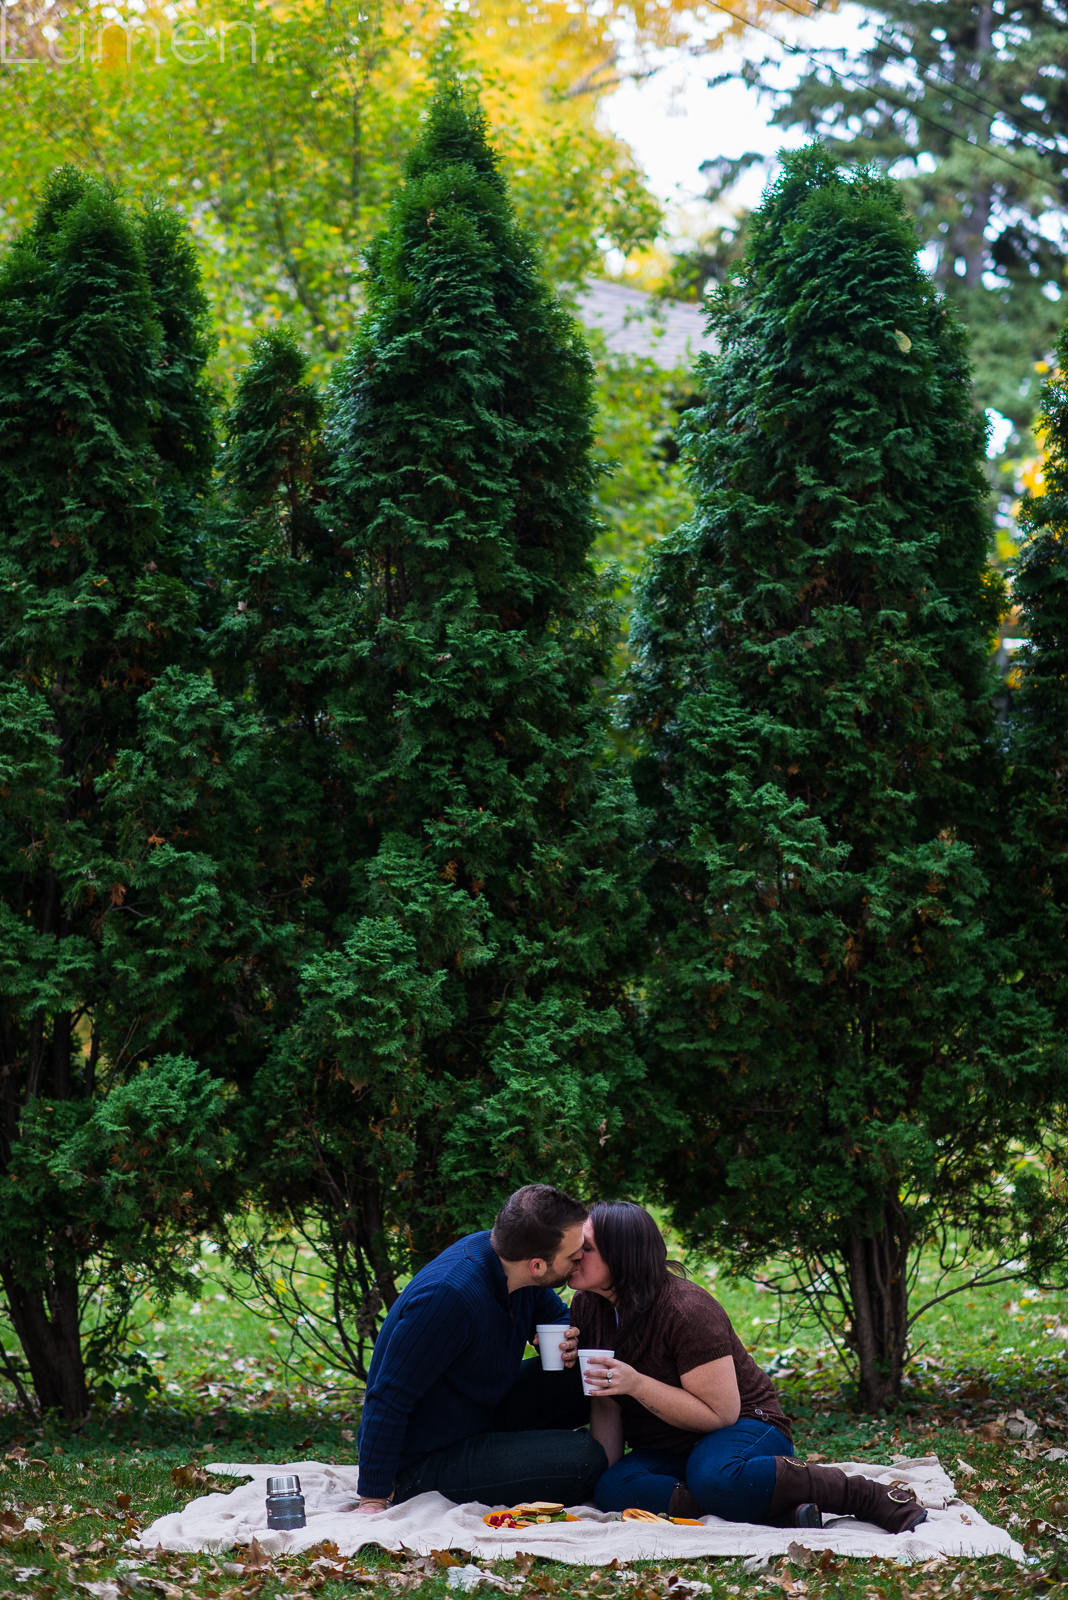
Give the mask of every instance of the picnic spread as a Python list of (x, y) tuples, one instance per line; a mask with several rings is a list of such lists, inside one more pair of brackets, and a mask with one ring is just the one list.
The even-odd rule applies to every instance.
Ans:
[[(776, 1528), (705, 1517), (690, 1523), (626, 1518), (585, 1504), (564, 1508), (569, 1520), (525, 1521), (525, 1527), (488, 1525), (487, 1516), (508, 1508), (453, 1503), (437, 1493), (424, 1493), (372, 1516), (357, 1514), (357, 1466), (308, 1461), (281, 1463), (212, 1463), (207, 1470), (217, 1475), (250, 1479), (228, 1492), (211, 1492), (156, 1520), (129, 1544), (135, 1550), (218, 1551), (252, 1544), (253, 1538), (268, 1553), (300, 1553), (329, 1540), (344, 1555), (373, 1544), (390, 1551), (427, 1555), (436, 1550), (462, 1551), (482, 1559), (507, 1559), (525, 1551), (570, 1564), (595, 1566), (613, 1561), (780, 1556), (796, 1548), (916, 1564), (940, 1557), (1006, 1556), (1023, 1562), (1025, 1554), (1019, 1543), (958, 1497), (954, 1484), (936, 1457), (893, 1457), (888, 1465), (842, 1461), (841, 1469), (911, 1486), (929, 1517), (911, 1533), (893, 1535), (849, 1517), (827, 1519), (823, 1528)], [(298, 1474), (306, 1505), (306, 1526), (294, 1530), (267, 1529), (265, 1508), (266, 1480), (284, 1474)]]

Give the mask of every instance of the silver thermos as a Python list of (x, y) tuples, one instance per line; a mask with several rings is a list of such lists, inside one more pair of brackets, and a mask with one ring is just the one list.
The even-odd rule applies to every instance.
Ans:
[(305, 1504), (298, 1475), (293, 1474), (268, 1477), (266, 1485), (267, 1528), (285, 1530), (306, 1526)]

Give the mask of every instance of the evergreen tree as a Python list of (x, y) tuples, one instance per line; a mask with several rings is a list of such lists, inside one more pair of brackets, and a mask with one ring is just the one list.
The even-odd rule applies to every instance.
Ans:
[(1010, 907), (1020, 941), (1020, 960), (1029, 986), (1049, 1011), (1054, 1022), (1046, 1069), (1047, 1123), (1043, 1131), (1045, 1183), (1031, 1170), (1020, 1174), (1021, 1234), (1034, 1278), (1064, 1282), (1068, 1224), (1068, 1191), (1065, 1186), (1065, 1146), (1068, 1141), (1068, 973), (1064, 964), (1068, 936), (1068, 502), (1068, 324), (1059, 342), (1059, 361), (1044, 394), (1040, 431), (1047, 452), (1041, 494), (1026, 498), (1020, 521), (1025, 536), (1014, 578), (1013, 591), (1026, 641), (1019, 667), (1017, 691), (1012, 699), (1013, 819), (1016, 848), (1024, 867), (1016, 882)]
[[(1062, 0), (878, 0), (871, 10), (875, 32), (857, 49), (820, 50), (794, 89), (780, 96), (774, 120), (782, 126), (798, 126), (824, 141), (843, 162), (873, 161), (899, 178), (923, 242), (935, 260), (934, 277), (970, 328), (980, 403), (997, 408), (1022, 431), (1031, 423), (1037, 396), (1036, 363), (1048, 361), (1062, 317), (1056, 301), (1068, 262), (1068, 146), (1063, 135), (1068, 117), (1068, 79), (1052, 64), (1061, 61), (1068, 14)], [(719, 177), (730, 178), (736, 170), (726, 163)], [(758, 81), (763, 69), (758, 63), (748, 70)]]
[[(225, 1053), (227, 914), (206, 847), (232, 751), (204, 669), (204, 565), (195, 525), (211, 465), (211, 397), (203, 382), (206, 310), (189, 245), (174, 218), (159, 210), (131, 216), (106, 185), (63, 169), (49, 183), (34, 224), (0, 263), (0, 1122), (0, 1281), (26, 1363), (3, 1351), (3, 1370), (29, 1405), (26, 1367), (37, 1404), (77, 1418), (88, 1406), (86, 1358), (105, 1375), (116, 1359), (135, 1286), (150, 1274), (161, 1296), (179, 1280), (178, 1245), (204, 1215), (223, 1152), (219, 1095), (206, 1068), (189, 1052)], [(106, 1322), (85, 1323), (93, 1279), (110, 1284)]]
[(307, 847), (273, 869), (291, 875), (287, 926), (278, 946), (295, 978), (249, 1114), (268, 1203), (292, 1206), (342, 1273), (338, 1330), (357, 1371), (378, 1309), (395, 1294), (394, 1274), (490, 1215), (503, 1192), (532, 1177), (573, 1181), (619, 1129), (618, 1092), (638, 1072), (628, 1038), (626, 984), (639, 922), (630, 806), (605, 759), (606, 716), (597, 692), (611, 655), (611, 619), (592, 571), (591, 366), (575, 327), (540, 281), (477, 110), (451, 87), (436, 99), (385, 231), (369, 257), (367, 317), (330, 397), (324, 439), (316, 438), (312, 401), (291, 348), (263, 346), (235, 416), (230, 455), (250, 564), (244, 620), (259, 703), (278, 732), (279, 782), (290, 796), (289, 831)]
[(754, 219), (743, 264), (715, 299), (710, 322), (721, 352), (699, 363), (707, 399), (684, 432), (698, 512), (654, 557), (636, 614), (633, 722), (644, 746), (635, 774), (648, 814), (655, 943), (648, 998), (648, 1068), (692, 1126), (684, 1150), (667, 1154), (661, 1179), (680, 1225), (746, 1267), (784, 1250), (856, 1358), (862, 1404), (875, 1408), (898, 1394), (911, 1319), (908, 1290), (918, 1249), (972, 1221), (993, 1229), (990, 1174), (1026, 1120), (1037, 1070), (1024, 1027), (1028, 1007), (1005, 978), (1012, 958), (988, 926), (999, 758), (988, 651), (1002, 596), (986, 567), (982, 424), (971, 409), (964, 336), (917, 266), (914, 230), (891, 183), (868, 170), (844, 177), (818, 145), (791, 157)]

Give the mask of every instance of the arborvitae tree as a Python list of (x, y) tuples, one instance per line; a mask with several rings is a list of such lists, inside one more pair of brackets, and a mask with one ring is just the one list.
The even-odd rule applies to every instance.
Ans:
[[(255, 1119), (269, 1197), (313, 1210), (363, 1302), (358, 1330), (366, 1335), (397, 1265), (424, 1258), (461, 1230), (483, 1224), (501, 1193), (532, 1176), (574, 1180), (617, 1127), (616, 1095), (636, 1070), (627, 1031), (626, 987), (637, 920), (630, 807), (604, 758), (607, 720), (597, 692), (611, 654), (611, 627), (591, 565), (591, 366), (574, 324), (555, 303), (517, 226), (480, 112), (450, 88), (435, 101), (386, 230), (369, 258), (367, 319), (332, 394), (326, 442), (333, 464), (330, 506), (314, 511), (314, 484), (300, 490), (309, 548), (292, 553), (314, 570), (293, 580), (321, 587), (300, 638), (281, 611), (267, 618), (254, 582), (248, 585), (249, 628), (260, 631), (255, 679), (264, 696), (269, 650), (279, 718), (321, 791), (308, 805), (334, 813), (337, 837), (320, 839), (306, 861), (299, 1001), (257, 1084)], [(284, 478), (260, 499), (276, 545), (289, 517)], [(282, 404), (258, 412), (266, 434), (287, 428)], [(295, 392), (275, 351), (275, 383)]]
[(1047, 1049), (1048, 1120), (1044, 1129), (1045, 1165), (1053, 1196), (1031, 1168), (1021, 1174), (1022, 1233), (1030, 1266), (1036, 1279), (1065, 1281), (1068, 1223), (1065, 1148), (1068, 1138), (1068, 898), (1068, 325), (1059, 342), (1059, 363), (1045, 391), (1040, 428), (1046, 452), (1041, 494), (1027, 497), (1020, 519), (1025, 538), (1014, 577), (1013, 593), (1020, 610), (1020, 625), (1027, 642), (1009, 680), (1018, 680), (1012, 702), (1013, 818), (1016, 852), (1021, 868), (1009, 906), (1020, 937), (1020, 959), (1028, 985), (1049, 1010), (1055, 1023)]
[[(106, 185), (64, 169), (48, 185), (36, 222), (0, 264), (0, 1281), (26, 1364), (0, 1351), (3, 1372), (25, 1401), (78, 1417), (87, 1407), (86, 1356), (105, 1374), (114, 1366), (135, 1285), (149, 1275), (162, 1295), (177, 1281), (177, 1243), (202, 1218), (222, 1147), (217, 1089), (188, 1051), (226, 1052), (225, 912), (198, 813), (213, 814), (212, 793), (227, 782), (227, 744), (204, 666), (204, 570), (194, 522), (211, 467), (211, 406), (203, 378), (206, 310), (190, 248), (176, 220), (161, 211), (131, 216)], [(110, 1284), (106, 1320), (93, 1322), (93, 1280)]]
[[(1032, 420), (1037, 392), (1035, 364), (1048, 360), (1061, 319), (1057, 299), (1068, 260), (1068, 234), (1063, 221), (1068, 200), (1068, 173), (1062, 136), (1068, 109), (1068, 82), (1061, 66), (1068, 14), (1062, 0), (878, 0), (868, 8), (872, 28), (858, 48), (819, 50), (794, 89), (777, 95), (776, 121), (824, 140), (842, 162), (873, 161), (896, 175), (934, 265), (934, 278), (969, 327), (980, 403), (997, 408), (1023, 431)], [(721, 177), (737, 176), (734, 165), (723, 162)], [(746, 70), (758, 80), (765, 64), (756, 63)]]
[(699, 510), (654, 556), (637, 612), (633, 722), (644, 748), (635, 773), (648, 812), (655, 946), (648, 996), (648, 1071), (690, 1121), (691, 1136), (663, 1162), (663, 1184), (679, 1224), (743, 1267), (784, 1251), (857, 1364), (862, 1405), (876, 1408), (899, 1393), (913, 1306), (908, 1296), (919, 1249), (935, 1237), (948, 1249), (956, 1228), (989, 1216), (1006, 1142), (1025, 1126), (1035, 1056), (1019, 1029), (1025, 1006), (1010, 983), (1011, 956), (990, 933), (988, 861), (1000, 760), (988, 653), (1002, 592), (986, 568), (982, 424), (973, 409), (962, 333), (917, 266), (914, 232), (892, 184), (869, 171), (843, 176), (818, 146), (792, 156), (755, 217), (744, 262), (714, 301), (710, 324), (720, 351), (699, 364), (707, 399), (684, 433)]

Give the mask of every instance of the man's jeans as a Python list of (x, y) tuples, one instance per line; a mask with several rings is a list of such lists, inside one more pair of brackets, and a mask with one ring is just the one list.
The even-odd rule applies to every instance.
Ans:
[(474, 1501), (492, 1506), (509, 1505), (537, 1498), (569, 1505), (590, 1501), (594, 1486), (608, 1465), (603, 1449), (583, 1430), (589, 1419), (589, 1401), (583, 1395), (577, 1366), (564, 1372), (544, 1373), (538, 1357), (523, 1363), (518, 1381), (497, 1410), (495, 1430), (475, 1435), (430, 1454), (400, 1471), (393, 1498), (399, 1502), (431, 1490), (459, 1503)]
[(744, 1419), (700, 1438), (688, 1452), (673, 1453), (639, 1449), (627, 1453), (607, 1471), (596, 1486), (595, 1503), (603, 1512), (637, 1507), (657, 1513), (667, 1511), (673, 1489), (678, 1481), (685, 1483), (705, 1514), (713, 1514), (728, 1520), (767, 1524), (776, 1475), (776, 1457), (794, 1455), (791, 1441), (775, 1427), (757, 1419)]

